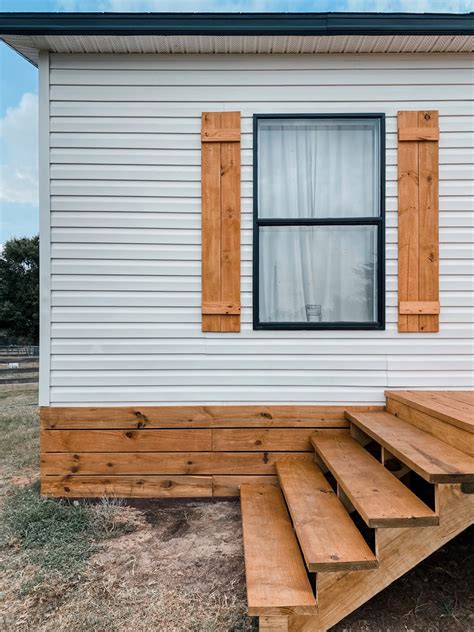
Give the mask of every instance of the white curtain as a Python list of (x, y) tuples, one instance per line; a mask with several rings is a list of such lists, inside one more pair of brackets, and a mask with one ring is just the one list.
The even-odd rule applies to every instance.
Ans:
[[(346, 218), (376, 216), (378, 212), (378, 122), (368, 120), (280, 120), (259, 121), (258, 185), (260, 218)], [(373, 226), (345, 226), (260, 227), (260, 322), (304, 322), (321, 320), (327, 322), (368, 322), (376, 320), (377, 229)]]

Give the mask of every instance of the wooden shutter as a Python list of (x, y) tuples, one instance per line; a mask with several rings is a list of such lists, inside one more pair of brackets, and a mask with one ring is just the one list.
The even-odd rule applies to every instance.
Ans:
[(398, 283), (399, 305), (398, 328), (400, 332), (439, 332), (439, 252), (438, 219), (438, 164), (439, 142), (438, 111), (404, 111), (398, 113)]
[(208, 112), (202, 114), (201, 140), (202, 164), (202, 330), (208, 332), (240, 332), (240, 132), (240, 112)]

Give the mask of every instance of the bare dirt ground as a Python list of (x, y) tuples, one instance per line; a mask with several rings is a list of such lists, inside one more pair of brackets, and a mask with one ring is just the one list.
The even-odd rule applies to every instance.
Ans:
[[(33, 484), (38, 472), (38, 439), (35, 389), (18, 388), (0, 391), (0, 466), (3, 519), (8, 528), (1, 542), (0, 627), (6, 631), (71, 632), (249, 632), (257, 629), (255, 620), (245, 616), (245, 591), (239, 503), (235, 500), (177, 500), (131, 501), (124, 503), (64, 503), (40, 500)], [(333, 629), (338, 632), (467, 632), (474, 629), (474, 612), (468, 605), (473, 567), (472, 531), (462, 534)], [(89, 539), (82, 559), (73, 560), (68, 549), (80, 529)]]

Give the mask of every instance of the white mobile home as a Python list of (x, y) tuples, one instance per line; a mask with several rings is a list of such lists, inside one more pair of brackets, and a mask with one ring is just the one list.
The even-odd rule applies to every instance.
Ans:
[[(395, 456), (434, 486), (436, 477), (384, 437), (394, 420), (445, 442), (458, 454), (474, 454), (467, 388), (472, 388), (473, 124), (473, 15), (292, 14), (1, 14), (0, 37), (39, 67), (40, 159), (42, 486), (45, 494), (65, 496), (221, 496), (238, 494), (243, 483), (250, 508), (253, 486), (276, 482), (276, 461), (285, 457), (303, 468), (317, 443), (343, 436), (372, 437), (387, 455)], [(414, 519), (425, 525), (438, 524), (436, 515), (414, 506)], [(345, 488), (344, 504), (367, 517), (355, 494)], [(319, 445), (318, 459), (332, 472), (334, 452)], [(309, 617), (315, 604), (309, 596), (291, 612)], [(373, 568), (378, 561), (368, 553), (354, 568)], [(462, 461), (456, 482), (467, 481), (472, 470)], [(447, 539), (446, 533), (433, 540), (435, 548)], [(451, 463), (445, 483), (455, 479)], [(372, 529), (384, 522), (366, 519)], [(391, 526), (411, 525), (393, 518)]]

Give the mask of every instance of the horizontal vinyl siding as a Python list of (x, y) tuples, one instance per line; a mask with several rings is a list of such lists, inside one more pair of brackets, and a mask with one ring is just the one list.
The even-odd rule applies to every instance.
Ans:
[[(119, 404), (280, 403), (370, 404), (383, 402), (383, 388), (468, 388), (472, 386), (474, 145), (472, 59), (466, 55), (224, 56), (52, 55), (50, 76), (51, 212), (51, 401), (53, 405)], [(387, 119), (386, 331), (252, 331), (252, 114), (272, 112), (385, 112)], [(404, 109), (437, 109), (440, 116), (440, 255), (441, 329), (439, 334), (397, 334), (397, 197), (396, 113)], [(242, 326), (241, 334), (201, 333), (200, 190), (200, 115), (207, 110), (239, 110), (242, 114)]]

